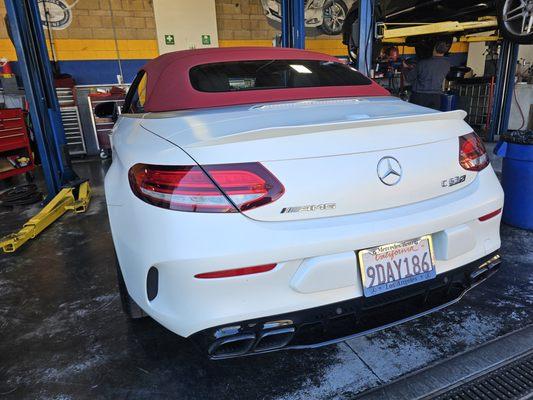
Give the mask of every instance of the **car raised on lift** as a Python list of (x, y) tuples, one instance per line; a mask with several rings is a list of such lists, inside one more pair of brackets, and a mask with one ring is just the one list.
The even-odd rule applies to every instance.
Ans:
[[(112, 133), (113, 160), (105, 179), (105, 194), (116, 255), (119, 286), (124, 311), (132, 318), (149, 316), (177, 334), (192, 339), (213, 359), (316, 346), (381, 329), (441, 309), (459, 300), (464, 293), (495, 272), (499, 264), (499, 230), (503, 193), (481, 141), (464, 120), (464, 111), (439, 112), (401, 101), (351, 67), (330, 56), (302, 50), (271, 48), (225, 48), (181, 51), (165, 54), (147, 63), (135, 77)], [(101, 117), (116, 117), (113, 103), (101, 103), (95, 112)]]
[[(486, 1), (474, 0), (377, 0), (373, 14), (374, 22), (387, 24), (391, 27), (399, 27), (407, 25), (415, 26), (422, 24), (450, 21), (464, 22), (469, 21), (476, 21), (481, 18), (492, 17), (497, 19), (497, 27), (500, 34), (509, 41), (524, 44), (533, 44), (533, 0), (490, 0)], [(353, 61), (357, 59), (359, 40), (359, 1), (356, 0), (345, 15), (342, 29), (343, 43), (347, 46), (349, 58)], [(416, 47), (418, 57), (430, 57), (435, 41), (444, 38), (450, 41), (455, 34), (442, 32), (438, 34), (427, 34), (419, 36), (412, 36), (405, 38), (405, 44)], [(455, 32), (456, 37), (487, 30), (487, 28), (474, 28), (467, 31)]]
[[(318, 28), (324, 33), (328, 35), (337, 35), (341, 33), (346, 17), (349, 8), (353, 5), (356, 0), (311, 0), (313, 1), (304, 0), (304, 23), (306, 28)], [(271, 20), (281, 23), (282, 17), (282, 0), (260, 0), (266, 17)]]

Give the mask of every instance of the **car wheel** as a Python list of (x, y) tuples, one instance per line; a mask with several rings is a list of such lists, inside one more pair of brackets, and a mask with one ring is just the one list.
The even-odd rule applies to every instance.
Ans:
[(127, 290), (125, 283), (118, 260), (115, 254), (115, 261), (117, 277), (119, 291), (122, 308), (124, 312), (129, 318), (134, 319), (138, 319), (146, 317), (147, 315), (137, 303), (132, 299)]
[(358, 43), (355, 43), (354, 39), (352, 34), (349, 34), (348, 39), (347, 47), (347, 51), (349, 59), (352, 63), (355, 63), (357, 59), (358, 55)]
[(325, 0), (323, 8), (323, 19), (321, 27), (322, 31), (326, 34), (331, 35), (337, 35), (342, 33), (342, 28), (348, 11), (344, 1), (340, 0)]
[(510, 41), (522, 44), (533, 44), (533, 0), (500, 0), (498, 7), (498, 18), (499, 26), (502, 36)]

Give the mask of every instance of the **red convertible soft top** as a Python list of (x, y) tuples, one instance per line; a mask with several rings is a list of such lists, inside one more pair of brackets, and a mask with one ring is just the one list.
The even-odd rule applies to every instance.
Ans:
[(195, 89), (191, 83), (189, 73), (190, 69), (196, 66), (215, 63), (237, 61), (268, 60), (310, 60), (336, 62), (342, 62), (338, 59), (324, 54), (303, 50), (283, 48), (251, 47), (237, 47), (233, 48), (214, 48), (178, 51), (162, 55), (148, 62), (143, 68), (147, 76), (144, 110), (148, 112), (156, 112), (258, 103), (323, 98), (373, 96), (388, 96), (389, 92), (372, 81), (363, 85), (307, 87), (216, 92), (208, 92)]

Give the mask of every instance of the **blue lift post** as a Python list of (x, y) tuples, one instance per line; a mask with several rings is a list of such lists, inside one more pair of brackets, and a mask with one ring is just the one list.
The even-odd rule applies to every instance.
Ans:
[(65, 184), (77, 178), (70, 166), (65, 148), (66, 141), (58, 102), (53, 81), (52, 71), (38, 7), (37, 0), (5, 0), (10, 32), (17, 54), (19, 67), (25, 91), (25, 96), (29, 104), (29, 110), (32, 126), (40, 157), (48, 194), (45, 203), (49, 202), (61, 189)]
[[(282, 30), (282, 47), (305, 48), (305, 29), (304, 0), (282, 0), (282, 20), (281, 24)], [(373, 30), (374, 23), (373, 18), (374, 4), (374, 0), (361, 0), (359, 3), (359, 44), (358, 67), (359, 71), (368, 76), (370, 75), (372, 60)]]
[(488, 136), (488, 141), (494, 141), (495, 136), (506, 132), (508, 128), (510, 110), (513, 98), (513, 93), (515, 84), (514, 80), (515, 76), (519, 45), (516, 43), (512, 43), (503, 39), (500, 48), (497, 67), (497, 76), (491, 115), (490, 128)]
[(303, 49), (305, 48), (305, 27), (304, 4), (304, 0), (282, 0), (282, 20), (281, 24), (282, 30), (282, 46)]
[(374, 12), (374, 0), (360, 0), (359, 3), (358, 15), (359, 27), (359, 32), (357, 66), (358, 71), (370, 77), (372, 65), (372, 57), (374, 26), (374, 20), (373, 16)]

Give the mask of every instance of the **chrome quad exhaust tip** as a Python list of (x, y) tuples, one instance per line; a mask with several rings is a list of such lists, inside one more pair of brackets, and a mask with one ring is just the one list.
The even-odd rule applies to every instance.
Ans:
[(290, 327), (274, 330), (265, 331), (260, 334), (255, 345), (253, 349), (254, 353), (273, 350), (281, 348), (286, 346), (292, 339), (294, 335), (295, 331), (295, 327)]
[(240, 356), (250, 352), (256, 340), (256, 335), (251, 333), (246, 334), (237, 334), (220, 338), (213, 342), (209, 348), (208, 353), (211, 358), (224, 358)]
[(288, 326), (293, 321), (275, 321), (262, 324), (261, 328), (254, 333), (241, 333), (241, 326), (220, 329), (215, 333), (215, 337), (219, 337), (209, 346), (208, 353), (209, 357), (213, 359), (219, 359), (228, 358), (271, 351), (279, 349), (284, 347), (290, 343), (294, 336), (295, 330), (294, 326)]

